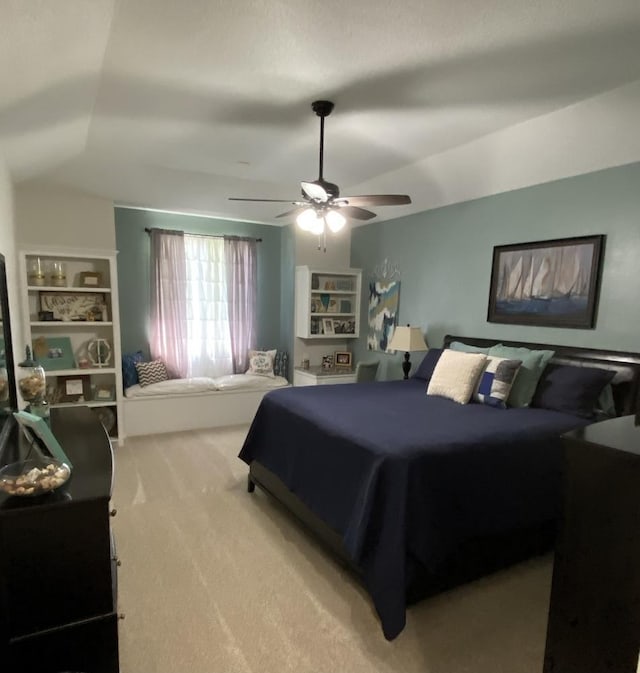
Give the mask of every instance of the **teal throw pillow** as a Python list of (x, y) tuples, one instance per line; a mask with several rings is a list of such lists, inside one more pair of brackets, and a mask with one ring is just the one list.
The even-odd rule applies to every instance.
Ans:
[(522, 364), (519, 370), (508, 398), (507, 406), (516, 407), (528, 407), (534, 395), (539, 380), (547, 364), (554, 355), (556, 351), (544, 350), (532, 350), (522, 347), (510, 347), (499, 344), (489, 349), (489, 355), (502, 358), (522, 360)]
[[(449, 349), (460, 352), (488, 354), (490, 349), (489, 347), (484, 348), (471, 345), (458, 341), (454, 341), (449, 344)], [(500, 343), (495, 345), (501, 345)]]

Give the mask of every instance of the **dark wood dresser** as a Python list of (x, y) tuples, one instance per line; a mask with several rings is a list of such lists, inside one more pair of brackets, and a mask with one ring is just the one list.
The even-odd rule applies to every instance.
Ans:
[(74, 466), (70, 481), (53, 493), (36, 498), (9, 497), (0, 493), (0, 669), (9, 673), (57, 673), (69, 671), (88, 673), (118, 673), (117, 561), (110, 521), (116, 510), (109, 510), (113, 473), (113, 455), (108, 437), (98, 419), (88, 407), (52, 409), (50, 426)]
[(635, 425), (633, 416), (625, 416), (585, 427), (567, 434), (565, 440), (567, 465), (564, 509), (555, 556), (544, 668), (544, 673), (636, 673), (640, 648), (640, 427)]

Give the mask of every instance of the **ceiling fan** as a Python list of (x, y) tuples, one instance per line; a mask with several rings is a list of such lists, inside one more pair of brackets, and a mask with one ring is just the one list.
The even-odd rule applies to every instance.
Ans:
[(301, 181), (301, 193), (304, 199), (298, 201), (275, 199), (244, 198), (230, 197), (229, 200), (242, 201), (291, 203), (296, 207), (280, 214), (278, 218), (294, 216), (301, 229), (320, 236), (326, 236), (326, 228), (335, 233), (343, 228), (348, 218), (360, 220), (369, 220), (377, 215), (363, 206), (381, 206), (410, 204), (411, 200), (409, 196), (396, 194), (349, 196), (341, 197), (339, 187), (323, 179), (324, 129), (324, 118), (330, 115), (334, 107), (334, 102), (320, 100), (312, 103), (312, 109), (320, 119), (319, 176), (315, 181)]

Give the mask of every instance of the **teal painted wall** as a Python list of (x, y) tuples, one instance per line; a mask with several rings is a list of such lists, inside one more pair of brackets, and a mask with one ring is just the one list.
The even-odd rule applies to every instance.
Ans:
[(280, 332), (282, 336), (282, 346), (289, 354), (289, 377), (291, 381), (293, 376), (294, 332), (295, 281), (296, 245), (293, 225), (289, 225), (281, 229), (281, 273), (280, 277), (281, 283), (281, 293)]
[[(356, 358), (381, 359), (380, 376), (384, 378), (401, 378), (400, 356), (366, 352), (367, 296), (366, 282), (375, 266), (387, 258), (402, 271), (398, 322), (422, 326), (430, 345), (439, 346), (446, 333), (473, 336), (634, 351), (640, 350), (640, 164), (632, 164), (437, 209), (398, 219), (355, 228), (352, 233), (351, 266), (363, 269), (363, 333), (355, 348)], [(506, 325), (487, 323), (486, 317), (493, 247), (499, 245), (591, 234), (607, 234), (596, 327), (592, 330), (582, 330)], [(422, 357), (417, 352), (412, 357), (414, 368)]]
[(234, 235), (261, 238), (262, 242), (258, 244), (257, 272), (258, 276), (258, 347), (285, 349), (290, 335), (281, 333), (281, 228), (272, 226), (176, 214), (121, 208), (115, 208), (116, 243), (118, 251), (118, 274), (122, 347), (123, 353), (141, 349), (148, 351), (150, 304), (150, 255), (149, 236), (144, 230), (151, 227), (182, 230), (187, 233), (219, 235)]

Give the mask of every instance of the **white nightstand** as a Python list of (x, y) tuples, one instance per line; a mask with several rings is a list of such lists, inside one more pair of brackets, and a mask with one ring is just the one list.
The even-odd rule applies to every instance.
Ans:
[(294, 370), (293, 386), (325, 385), (355, 383), (355, 371), (352, 369), (324, 369), (319, 366), (304, 369), (297, 367)]

